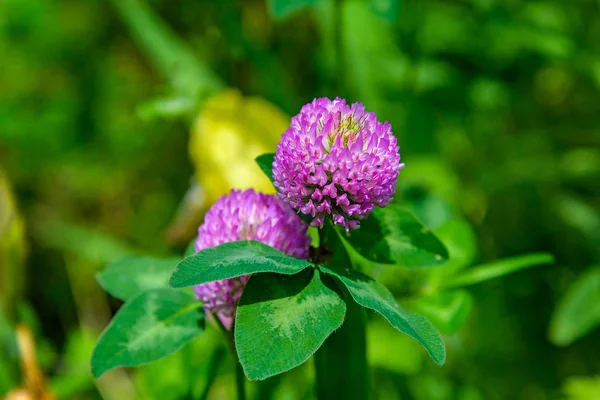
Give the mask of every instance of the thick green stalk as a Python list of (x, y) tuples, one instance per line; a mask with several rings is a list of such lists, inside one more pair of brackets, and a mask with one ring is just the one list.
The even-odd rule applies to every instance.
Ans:
[(234, 358), (235, 368), (236, 390), (238, 400), (246, 400), (245, 387), (245, 382), (246, 380), (242, 366), (236, 355)]
[(227, 331), (221, 323), (221, 322), (215, 314), (215, 320), (221, 329), (226, 335), (228, 344), (231, 351), (232, 356), (234, 364), (235, 383), (236, 389), (237, 400), (246, 400), (245, 384), (246, 378), (236, 350), (234, 337), (234, 333), (235, 325), (231, 331)]
[[(211, 389), (217, 375), (219, 365), (222, 360), (225, 356), (225, 352), (224, 347), (218, 346), (213, 353), (209, 362), (208, 374), (206, 381), (206, 385), (199, 399), (202, 400), (207, 400)], [(188, 352), (187, 357), (193, 356)]]
[(368, 381), (369, 376), (366, 355), (366, 317), (365, 310), (350, 298), (347, 302), (346, 318), (341, 328), (334, 332), (325, 342), (315, 355), (316, 379), (316, 388), (317, 398), (322, 400), (338, 398), (348, 400), (363, 400), (368, 398), (369, 386)]

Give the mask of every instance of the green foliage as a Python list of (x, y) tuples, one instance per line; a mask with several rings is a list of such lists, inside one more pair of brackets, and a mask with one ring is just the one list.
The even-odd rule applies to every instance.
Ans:
[(600, 326), (600, 267), (592, 267), (579, 277), (569, 288), (558, 304), (551, 321), (550, 328), (550, 338), (555, 345), (563, 346), (567, 346), (599, 326)]
[(446, 357), (444, 342), (439, 334), (427, 319), (417, 313), (408, 313), (397, 304), (392, 294), (381, 284), (369, 277), (357, 271), (347, 269), (339, 270), (334, 270), (321, 266), (322, 271), (340, 280), (345, 286), (354, 300), (364, 307), (374, 310), (386, 318), (395, 328), (417, 340), (428, 352), (437, 365), (443, 365)]
[(477, 255), (477, 242), (475, 233), (471, 225), (465, 220), (455, 218), (447, 221), (435, 230), (436, 235), (440, 239), (447, 249), (449, 254), (449, 261), (437, 270), (441, 278), (442, 277), (454, 274), (458, 271), (473, 264)]
[(151, 120), (159, 118), (163, 118), (167, 119), (192, 115), (192, 114), (196, 107), (196, 103), (188, 97), (178, 96), (180, 97), (173, 97), (159, 98), (140, 104), (137, 109), (137, 113), (142, 120)]
[(402, 0), (371, 0), (371, 5), (375, 13), (385, 20), (392, 23), (397, 21), (400, 12), (400, 8)]
[[(226, 86), (270, 100), (293, 115), (303, 103), (323, 94), (360, 102), (394, 127), (406, 166), (400, 174), (395, 202), (411, 210), (445, 244), (450, 258), (444, 265), (421, 268), (385, 267), (362, 259), (350, 248), (347, 263), (385, 284), (404, 308), (424, 314), (442, 331), (456, 327), (468, 303), (456, 288), (443, 288), (478, 264), (487, 265), (512, 255), (551, 251), (559, 262), (550, 268), (540, 268), (466, 287), (474, 305), (468, 321), (447, 342), (452, 362), (437, 370), (421, 360), (420, 346), (376, 318), (369, 325), (373, 386), (373, 399), (413, 398), (417, 400), (511, 398), (556, 398), (560, 386), (567, 398), (595, 399), (599, 331), (589, 327), (587, 336), (559, 349), (549, 347), (539, 334), (555, 324), (543, 310), (554, 308), (591, 265), (597, 265), (600, 234), (600, 173), (597, 110), (600, 82), (600, 24), (595, 1), (395, 1), (365, 0), (317, 1), (300, 12), (291, 11), (275, 22), (270, 2), (184, 2), (174, 8), (169, 0), (77, 1), (7, 0), (0, 2), (0, 53), (3, 57), (0, 85), (0, 163), (11, 181), (31, 251), (19, 274), (0, 273), (0, 297), (11, 296), (21, 284), (42, 329), (35, 329), (38, 356), (50, 384), (59, 377), (56, 396), (60, 398), (121, 399), (134, 398), (118, 388), (124, 374), (108, 375), (88, 386), (72, 356), (84, 348), (74, 332), (98, 332), (119, 303), (109, 299), (93, 280), (96, 270), (118, 259), (143, 254), (168, 255), (181, 250), (195, 232), (173, 235), (169, 224), (194, 172), (185, 156), (189, 125), (173, 117), (198, 115), (206, 97)], [(178, 352), (130, 373), (140, 398), (157, 399), (202, 398), (213, 350), (220, 346), (217, 330), (211, 340), (205, 335)], [(252, 398), (311, 398), (314, 375), (311, 364), (249, 387)], [(0, 349), (0, 396), (22, 384), (18, 359), (13, 343)], [(230, 359), (219, 363), (209, 397), (232, 397)], [(0, 326), (0, 337), (17, 322), (11, 315)], [(568, 322), (585, 321), (592, 306)], [(36, 323), (26, 313), (19, 313), (20, 323)], [(77, 384), (63, 384), (71, 375)]]
[(96, 340), (95, 335), (87, 331), (77, 331), (70, 334), (67, 341), (63, 357), (61, 361), (62, 366), (60, 372), (48, 383), (53, 393), (59, 398), (73, 398), (79, 393), (86, 392), (93, 388), (94, 384), (92, 377), (89, 372), (89, 363)]
[(347, 238), (348, 242), (364, 257), (372, 261), (384, 264), (392, 264), (407, 267), (421, 267), (441, 264), (447, 261), (448, 257), (447, 250), (431, 231), (427, 228), (409, 211), (394, 204), (391, 204), (384, 208), (376, 208), (370, 216), (362, 222), (360, 228), (351, 232)]
[(518, 271), (522, 269), (546, 264), (550, 264), (554, 262), (554, 257), (547, 253), (539, 253), (513, 257), (500, 260), (487, 264), (474, 267), (460, 273), (451, 279), (445, 285), (446, 288), (461, 287), (471, 285), (492, 279)]
[(567, 400), (587, 400), (600, 398), (600, 378), (596, 376), (594, 377), (570, 377), (563, 386), (563, 391)]
[(189, 243), (184, 252), (184, 258), (191, 256), (196, 253), (195, 248), (195, 239)]
[(256, 158), (256, 161), (260, 168), (271, 181), (273, 180), (273, 162), (275, 154), (273, 153), (269, 153), (271, 154), (264, 154)]
[(48, 247), (73, 253), (82, 258), (99, 263), (108, 263), (126, 257), (131, 257), (136, 255), (136, 251), (119, 241), (103, 232), (60, 221), (50, 221), (42, 227), (40, 233)]
[(14, 329), (5, 315), (3, 310), (0, 306), (0, 350), (4, 356), (0, 360), (0, 394), (4, 395), (17, 384), (18, 373), (16, 366), (16, 361), (18, 358), (18, 351)]
[(282, 252), (262, 243), (252, 240), (225, 243), (212, 248), (202, 250), (180, 262), (170, 278), (169, 284), (174, 288), (188, 287), (212, 281), (227, 279), (249, 274), (264, 272), (274, 272), (282, 274), (295, 274), (312, 265), (307, 261), (291, 257)]
[(201, 306), (193, 297), (187, 294), (169, 289), (154, 289), (142, 293), (128, 301), (115, 316), (98, 341), (94, 350), (91, 363), (93, 376), (98, 377), (107, 371), (117, 367), (142, 365), (159, 359), (176, 351), (203, 331), (203, 316), (199, 310)]
[[(185, 345), (178, 351), (154, 362), (136, 368), (135, 379), (136, 386), (139, 390), (139, 397), (145, 399), (168, 400), (179, 400), (183, 398), (211, 398), (201, 396), (211, 390), (214, 380), (223, 369), (231, 363), (230, 357), (222, 342), (221, 333), (215, 329), (206, 329), (198, 340), (193, 340)], [(222, 384), (217, 388), (223, 391)]]
[(102, 272), (98, 273), (97, 278), (98, 283), (109, 293), (113, 296), (122, 300), (128, 300), (147, 290), (158, 288), (164, 288), (168, 287), (168, 281), (171, 274), (180, 259), (160, 259), (145, 257), (138, 258), (129, 258), (121, 259), (108, 265)]
[(473, 307), (473, 296), (468, 292), (464, 290), (454, 290), (434, 294), (434, 295), (422, 297), (417, 299), (411, 303), (411, 308), (415, 311), (428, 317), (436, 328), (447, 334), (453, 334), (463, 326)]
[[(179, 104), (183, 101), (188, 109), (193, 109), (192, 105), (204, 94), (221, 89), (223, 84), (210, 67), (196, 57), (191, 49), (177, 37), (163, 21), (141, 0), (117, 0), (112, 2), (115, 7), (129, 24), (133, 34), (139, 44), (147, 53), (149, 57), (156, 63), (156, 67), (169, 79), (172, 89), (177, 95)], [(163, 115), (172, 113), (173, 106), (164, 107), (164, 103), (160, 106), (153, 105), (149, 115)]]
[[(265, 379), (289, 370), (305, 362), (344, 321), (346, 303), (335, 289), (322, 282), (319, 271), (309, 261), (293, 258), (271, 247), (256, 241), (239, 241), (226, 243), (194, 253), (186, 248), (186, 254), (193, 253), (178, 263), (169, 280), (170, 287), (179, 288), (252, 274), (239, 303), (235, 323), (235, 349), (246, 375), (251, 379)], [(92, 358), (92, 371), (95, 376), (118, 366), (135, 366), (154, 361), (177, 350), (200, 332), (198, 305), (189, 295), (162, 288), (175, 261), (146, 258), (123, 259), (111, 265), (97, 277), (99, 282), (112, 294), (127, 301), (115, 317), (98, 342)], [(328, 224), (321, 238), (320, 246), (334, 251), (326, 263), (335, 269), (345, 271), (342, 276), (323, 266), (323, 271), (337, 278), (345, 285), (353, 299), (362, 306), (379, 312), (396, 328), (414, 338), (426, 348), (436, 363), (443, 364), (446, 351), (440, 336), (424, 317), (406, 312), (398, 306), (390, 292), (383, 286), (367, 276), (344, 268), (350, 261), (338, 233)], [(431, 246), (432, 239), (419, 240), (419, 233), (414, 233), (415, 239), (403, 257), (414, 265), (427, 259), (410, 256), (421, 251), (421, 246)], [(410, 217), (399, 220), (412, 233), (417, 223), (421, 236), (423, 228), (410, 213)], [(160, 341), (160, 345), (148, 351), (155, 341)], [(435, 245), (443, 246), (432, 236)], [(390, 225), (397, 221), (387, 219)]]
[(235, 340), (237, 353), (246, 375), (250, 379), (265, 379), (293, 368), (305, 362), (322, 344), (327, 337), (342, 324), (347, 306), (335, 290), (327, 286), (322, 280), (318, 270), (311, 269), (295, 275), (287, 276), (273, 274), (258, 274), (251, 277), (240, 300), (236, 318)]
[(23, 285), (22, 277), (23, 273), (22, 271), (27, 247), (25, 237), (24, 224), (16, 206), (11, 186), (3, 171), (0, 166), (0, 308), (0, 312), (5, 312), (10, 316), (14, 315), (16, 304), (22, 295)]
[(297, 11), (309, 6), (317, 4), (320, 0), (267, 0), (270, 11), (274, 18), (278, 19), (282, 19), (292, 14)]
[[(420, 373), (424, 354), (420, 347), (416, 345), (414, 340), (408, 336), (404, 335), (398, 335), (396, 330), (391, 328), (386, 320), (380, 318), (369, 321), (367, 333), (367, 340), (368, 362), (371, 367), (375, 369), (379, 369), (407, 376)], [(390, 349), (393, 349), (395, 354), (403, 355), (390, 357)]]

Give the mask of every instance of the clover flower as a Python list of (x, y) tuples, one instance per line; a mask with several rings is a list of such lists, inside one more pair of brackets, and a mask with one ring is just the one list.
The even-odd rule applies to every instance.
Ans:
[[(291, 256), (299, 258), (308, 258), (309, 252), (310, 238), (307, 234), (307, 226), (293, 210), (275, 196), (258, 193), (251, 189), (243, 191), (232, 190), (229, 195), (222, 196), (216, 202), (206, 213), (204, 223), (199, 227), (195, 247), (196, 252), (228, 242), (243, 240), (256, 240), (271, 246)], [(249, 275), (236, 278), (206, 283), (194, 287), (197, 298), (204, 302), (204, 308), (208, 315), (215, 313), (226, 329), (231, 329), (237, 304)]]
[(366, 111), (361, 103), (348, 104), (342, 99), (317, 98), (303, 107), (298, 115), (292, 118), (290, 127), (283, 134), (277, 149), (273, 164), (273, 178), (280, 197), (297, 211), (312, 216), (311, 226), (322, 227), (328, 214), (335, 224), (343, 226), (348, 231), (357, 228), (361, 220), (370, 214), (375, 206), (384, 207), (392, 201), (400, 168), (405, 167), (400, 162), (399, 148), (390, 124), (378, 122), (374, 113)]

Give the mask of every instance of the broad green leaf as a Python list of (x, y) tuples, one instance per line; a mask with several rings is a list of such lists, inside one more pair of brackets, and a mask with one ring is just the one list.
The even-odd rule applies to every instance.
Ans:
[(97, 280), (104, 289), (113, 296), (120, 299), (125, 300), (129, 299), (147, 290), (157, 288), (167, 288), (169, 278), (179, 260), (178, 258), (166, 259), (159, 259), (147, 257), (141, 257), (139, 258), (129, 258), (121, 259), (111, 264), (104, 270), (97, 275)]
[(295, 274), (312, 265), (309, 261), (291, 257), (282, 252), (260, 242), (254, 241), (237, 241), (223, 244), (203, 250), (181, 261), (171, 276), (169, 283), (173, 288), (179, 288), (192, 286), (208, 282), (238, 277), (244, 275), (263, 272), (275, 272), (288, 275)]
[(465, 290), (459, 290), (455, 291), (446, 291), (429, 296), (419, 298), (411, 304), (412, 310), (425, 316), (441, 331), (446, 334), (451, 334), (457, 331), (463, 324), (472, 310), (473, 299), (470, 293)]
[(267, 154), (263, 154), (256, 158), (256, 161), (261, 170), (262, 170), (269, 179), (269, 180), (273, 181), (273, 162), (275, 154), (274, 153), (271, 153)]
[(239, 303), (235, 323), (235, 342), (237, 351), (246, 376), (250, 379), (264, 379), (291, 369), (305, 362), (322, 344), (329, 335), (343, 323), (346, 307), (344, 302), (337, 292), (325, 285), (322, 281), (318, 270), (311, 269), (295, 275), (287, 276), (276, 274), (265, 274), (253, 275), (248, 282)]
[(364, 257), (377, 263), (398, 265), (406, 267), (418, 267), (436, 265), (446, 262), (448, 258), (447, 250), (434, 234), (417, 219), (413, 213), (394, 204), (390, 204), (385, 209), (376, 208), (370, 216), (361, 222), (360, 228), (351, 232), (345, 239)]
[(117, 367), (137, 366), (157, 360), (176, 351), (203, 331), (203, 315), (200, 311), (201, 303), (197, 302), (191, 295), (170, 289), (155, 289), (144, 292), (130, 300), (119, 310), (99, 339), (92, 355), (91, 367), (93, 376), (98, 377), (105, 372)]
[(321, 0), (268, 0), (269, 9), (271, 13), (275, 19), (282, 19), (303, 8), (316, 4)]
[(572, 284), (566, 294), (560, 301), (553, 315), (550, 326), (550, 338), (555, 345), (565, 346), (570, 344), (581, 337), (585, 335), (600, 325), (600, 267), (594, 267), (587, 271)]
[(466, 270), (442, 286), (445, 288), (450, 288), (466, 286), (482, 282), (515, 272), (519, 270), (545, 264), (550, 264), (554, 262), (554, 257), (547, 253), (535, 253), (508, 258), (487, 264), (480, 265)]
[(388, 320), (392, 326), (418, 341), (427, 351), (436, 364), (443, 365), (446, 357), (444, 342), (440, 335), (426, 318), (416, 313), (410, 313), (401, 308), (387, 288), (371, 278), (357, 271), (348, 269), (335, 271), (324, 266), (318, 267), (325, 273), (335, 277), (345, 285), (353, 299), (362, 306), (378, 312)]

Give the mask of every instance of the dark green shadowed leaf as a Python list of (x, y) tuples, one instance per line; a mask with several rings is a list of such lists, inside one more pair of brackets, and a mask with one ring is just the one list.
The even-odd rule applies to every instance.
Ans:
[(460, 273), (454, 278), (448, 281), (443, 287), (446, 288), (460, 287), (475, 284), (489, 280), (527, 268), (545, 264), (550, 264), (554, 262), (554, 257), (547, 253), (536, 253), (504, 259), (467, 269)]
[(131, 298), (147, 290), (157, 288), (167, 288), (169, 277), (180, 259), (175, 258), (169, 259), (160, 259), (145, 257), (138, 258), (124, 258), (108, 265), (102, 272), (98, 273), (97, 278), (98, 283), (109, 293), (115, 297), (124, 300)]
[(369, 260), (383, 264), (393, 264), (408, 267), (419, 267), (437, 265), (446, 262), (448, 258), (448, 253), (445, 247), (430, 230), (421, 223), (413, 213), (394, 204), (391, 204), (382, 209), (376, 208), (371, 215), (361, 222), (360, 228), (352, 232), (345, 238), (361, 255)]
[(394, 327), (418, 341), (427, 351), (437, 365), (444, 365), (446, 355), (444, 342), (440, 335), (429, 321), (424, 317), (415, 313), (410, 313), (401, 308), (387, 288), (371, 278), (357, 271), (347, 269), (342, 271), (335, 271), (324, 266), (318, 266), (322, 271), (337, 278), (345, 285), (353, 299), (362, 306), (373, 310), (384, 316)]
[(191, 241), (186, 248), (184, 254), (184, 258), (191, 256), (196, 253), (195, 246), (196, 239), (195, 241), (195, 239)]
[(257, 163), (260, 168), (265, 174), (269, 179), (272, 183), (273, 181), (273, 162), (275, 155), (274, 153), (269, 153), (267, 154), (263, 154), (257, 157), (256, 160)]
[(560, 346), (566, 346), (588, 333), (600, 325), (600, 267), (594, 267), (586, 272), (574, 282), (560, 302), (553, 316), (550, 326), (550, 338), (552, 342)]
[(316, 4), (321, 0), (268, 0), (269, 9), (271, 13), (275, 19), (280, 19), (284, 18), (293, 13), (305, 7), (310, 6)]
[(121, 367), (137, 366), (157, 360), (176, 351), (203, 331), (203, 315), (200, 311), (201, 303), (197, 302), (191, 295), (170, 289), (155, 289), (143, 293), (127, 302), (117, 313), (99, 339), (92, 356), (91, 364), (92, 374), (97, 377), (114, 368)]
[(344, 319), (346, 307), (344, 302), (337, 292), (325, 285), (322, 281), (318, 270), (311, 269), (292, 276), (285, 276), (277, 274), (265, 274), (253, 275), (246, 286), (238, 307), (235, 324), (235, 342), (237, 351), (246, 376), (250, 379), (264, 379), (291, 369), (305, 362), (322, 344), (333, 331), (341, 326)]
[(171, 276), (169, 283), (173, 288), (179, 288), (192, 286), (208, 282), (222, 280), (260, 272), (275, 272), (288, 275), (295, 274), (312, 265), (309, 261), (291, 257), (282, 252), (262, 243), (255, 241), (237, 241), (222, 244), (218, 246), (203, 250), (181, 261)]

